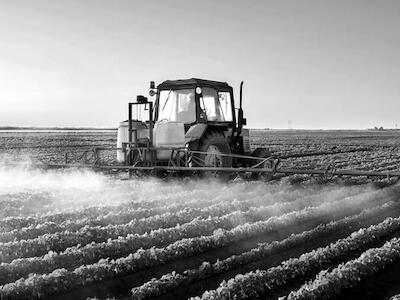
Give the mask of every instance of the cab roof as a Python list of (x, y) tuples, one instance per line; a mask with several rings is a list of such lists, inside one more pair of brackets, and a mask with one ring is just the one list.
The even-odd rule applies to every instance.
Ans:
[(193, 78), (189, 79), (171, 80), (168, 80), (163, 82), (157, 86), (157, 89), (167, 89), (188, 88), (195, 88), (199, 86), (202, 87), (212, 87), (217, 89), (218, 90), (228, 90), (228, 91), (232, 90), (232, 86), (231, 88), (226, 82), (221, 82), (201, 79)]

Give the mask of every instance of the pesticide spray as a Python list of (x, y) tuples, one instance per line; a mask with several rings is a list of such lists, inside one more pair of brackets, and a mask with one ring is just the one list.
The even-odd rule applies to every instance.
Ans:
[[(242, 181), (226, 183), (188, 179), (164, 181), (153, 179), (143, 179), (123, 180), (87, 170), (68, 169), (52, 170), (43, 170), (35, 169), (28, 158), (24, 160), (20, 160), (18, 165), (8, 165), (3, 157), (0, 164), (0, 195), (1, 217), (37, 215), (76, 211), (90, 207), (108, 206), (147, 207), (166, 205), (170, 203), (194, 203), (207, 200), (210, 204), (225, 200), (230, 201), (238, 201), (253, 198), (259, 198), (262, 205), (271, 205), (303, 199), (301, 209), (305, 205), (312, 206), (320, 203), (322, 199), (327, 202), (345, 198), (359, 194), (368, 194), (375, 190), (370, 186), (348, 186), (303, 184), (298, 186), (280, 183), (268, 184), (261, 182), (248, 182)], [(276, 205), (278, 211), (282, 206)], [(10, 162), (10, 156), (6, 159)], [(386, 193), (383, 189), (380, 193)]]

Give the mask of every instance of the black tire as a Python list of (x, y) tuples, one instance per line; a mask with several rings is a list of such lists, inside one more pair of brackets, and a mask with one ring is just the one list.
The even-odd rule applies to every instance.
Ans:
[[(219, 155), (220, 154), (231, 154), (231, 150), (229, 145), (225, 137), (222, 133), (215, 131), (210, 131), (205, 134), (200, 140), (198, 150), (202, 152), (207, 152), (207, 154), (199, 154), (198, 157), (199, 159), (197, 163), (198, 166), (207, 167), (225, 167), (227, 168), (232, 167), (232, 157)], [(199, 175), (203, 177), (209, 177), (218, 178), (224, 180), (228, 180), (230, 177), (230, 172), (206, 171)]]
[[(257, 148), (252, 152), (251, 156), (261, 158), (267, 158), (271, 156), (271, 154), (268, 148), (264, 148), (260, 147), (261, 148)], [(262, 174), (257, 172), (253, 172), (250, 178), (254, 180), (258, 180), (269, 181), (272, 179), (270, 175), (266, 174)], [(272, 168), (273, 164), (272, 161), (267, 161), (257, 167), (258, 168)], [(260, 161), (256, 161), (254, 160), (249, 164), (252, 165), (256, 164)]]
[(266, 158), (271, 156), (271, 154), (268, 148), (258, 147), (252, 152), (251, 156), (256, 157), (262, 158)]

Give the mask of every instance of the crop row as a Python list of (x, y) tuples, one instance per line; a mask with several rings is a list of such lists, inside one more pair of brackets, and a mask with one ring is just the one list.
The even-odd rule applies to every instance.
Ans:
[[(39, 225), (49, 222), (59, 224), (75, 222), (77, 225), (82, 227), (87, 225), (92, 226), (104, 226), (110, 224), (121, 224), (126, 223), (135, 218), (144, 218), (167, 212), (178, 211), (188, 205), (192, 207), (205, 207), (213, 203), (213, 200), (208, 200), (200, 201), (191, 199), (185, 203), (169, 203), (162, 206), (151, 208), (139, 208), (133, 209), (129, 208), (129, 204), (114, 209), (109, 206), (104, 207), (105, 212), (101, 214), (86, 212), (88, 213), (82, 213), (79, 211), (73, 212), (52, 214), (36, 217), (32, 216), (26, 217), (11, 217), (0, 220), (0, 231), (6, 232), (4, 231), (18, 230), (26, 227)], [(102, 207), (97, 209), (103, 209)]]
[[(217, 197), (203, 197), (200, 190), (198, 195), (195, 197), (186, 198), (185, 201), (180, 201), (176, 202), (175, 199), (169, 199), (168, 195), (164, 196), (164, 201), (160, 206), (152, 207), (137, 207), (129, 202), (116, 206), (91, 207), (84, 210), (83, 215), (81, 211), (60, 213), (40, 216), (14, 217), (8, 217), (0, 220), (0, 232), (5, 232), (22, 229), (28, 227), (40, 226), (46, 223), (54, 223), (68, 226), (71, 223), (76, 224), (77, 228), (87, 226), (104, 226), (112, 224), (116, 225), (127, 223), (135, 218), (137, 219), (144, 218), (168, 212), (176, 212), (187, 207), (196, 208), (203, 208), (221, 202), (228, 202), (232, 201), (232, 195), (226, 195), (222, 194)], [(274, 189), (266, 194), (264, 192), (263, 197), (256, 196), (260, 194), (258, 190), (246, 192), (245, 195), (237, 194), (233, 199), (246, 201), (249, 199), (260, 202), (270, 203), (281, 200), (289, 201), (300, 194), (291, 191), (281, 192), (273, 195)], [(313, 194), (302, 190), (301, 195), (307, 196)], [(48, 225), (51, 231), (52, 225)]]
[[(218, 203), (201, 209), (183, 210), (177, 212), (167, 213), (137, 220), (132, 220), (133, 217), (137, 216), (137, 211), (123, 213), (123, 217), (127, 218), (128, 224), (110, 225), (102, 227), (96, 226), (86, 226), (76, 231), (83, 223), (87, 223), (87, 220), (77, 223), (69, 222), (58, 225), (54, 223), (46, 223), (42, 225), (20, 229), (0, 234), (0, 239), (7, 241), (14, 238), (14, 242), (0, 243), (3, 252), (10, 253), (10, 255), (0, 253), (0, 258), (4, 261), (20, 257), (28, 257), (44, 255), (50, 250), (55, 251), (61, 251), (77, 244), (85, 245), (91, 242), (101, 242), (111, 238), (111, 239), (136, 233), (141, 234), (148, 231), (163, 227), (169, 227), (187, 222), (198, 216), (219, 216), (234, 210), (245, 210), (263, 203), (273, 202), (271, 200), (267, 201), (261, 197), (257, 197), (241, 201), (219, 202)], [(262, 212), (264, 217), (268, 215), (271, 216), (301, 208), (306, 206), (319, 204), (324, 201), (334, 201), (343, 197), (345, 192), (340, 191), (339, 192), (331, 193), (329, 199), (325, 200), (323, 194), (319, 193), (299, 198), (291, 202), (278, 202)], [(112, 216), (121, 220), (121, 215), (114, 215)], [(359, 191), (355, 190), (349, 193), (354, 194)], [(22, 242), (20, 238), (28, 240)], [(64, 229), (64, 231), (58, 231), (58, 229)], [(40, 236), (39, 233), (45, 233)]]
[[(334, 262), (349, 255), (354, 252), (362, 248), (373, 244), (395, 232), (400, 231), (400, 218), (387, 218), (386, 220), (378, 224), (365, 229), (361, 229), (353, 233), (349, 236), (323, 248), (319, 248), (310, 252), (304, 254), (297, 258), (292, 258), (283, 262), (278, 267), (273, 267), (267, 270), (258, 270), (247, 273), (238, 275), (226, 282), (224, 280), (217, 289), (205, 292), (202, 296), (201, 299), (233, 299), (240, 296), (241, 299), (259, 297), (269, 291), (285, 285), (292, 280), (308, 275), (313, 272), (329, 267)], [(199, 297), (193, 299), (200, 299)]]
[(15, 228), (12, 230), (8, 231), (4, 229), (2, 233), (0, 233), (0, 241), (4, 243), (9, 241), (23, 239), (30, 239), (48, 233), (55, 233), (61, 231), (76, 231), (84, 227), (106, 226), (113, 225), (119, 225), (128, 223), (134, 219), (141, 219), (159, 215), (160, 214), (179, 211), (187, 206), (199, 208), (200, 209), (212, 205), (212, 200), (200, 202), (202, 203), (193, 206), (190, 200), (184, 205), (178, 206), (174, 204), (169, 204), (162, 207), (150, 209), (145, 208), (131, 209), (127, 208), (116, 211), (112, 211), (98, 217), (92, 218), (84, 218), (80, 219), (75, 216), (70, 220), (64, 221), (48, 221), (40, 222), (41, 218), (28, 217), (26, 218), (9, 218), (2, 220), (3, 224), (3, 228)]
[[(253, 203), (249, 203), (236, 201), (231, 203), (218, 204), (201, 210), (191, 209), (182, 210), (176, 213), (168, 213), (157, 216), (150, 217), (132, 221), (127, 224), (104, 226), (106, 227), (85, 227), (76, 232), (68, 230), (51, 234), (46, 234), (33, 239), (15, 241), (1, 244), (0, 253), (0, 261), (6, 262), (16, 258), (27, 257), (33, 257), (43, 255), (49, 251), (60, 251), (78, 244), (82, 245), (86, 245), (92, 242), (102, 242), (111, 239), (117, 239), (132, 234), (143, 234), (153, 229), (167, 227), (182, 223), (187, 223), (197, 217), (216, 216), (220, 216), (233, 210), (246, 210)], [(278, 203), (271, 206), (263, 207), (250, 207), (249, 212), (244, 216), (250, 220), (257, 220), (286, 211), (291, 211), (300, 205), (301, 200), (290, 203)]]
[(104, 257), (119, 257), (127, 255), (134, 252), (140, 248), (149, 248), (153, 246), (165, 246), (180, 239), (193, 237), (210, 234), (215, 230), (220, 229), (231, 229), (238, 225), (243, 224), (248, 220), (263, 218), (263, 213), (265, 206), (245, 212), (238, 211), (219, 217), (209, 217), (206, 219), (195, 218), (191, 222), (166, 229), (158, 229), (142, 235), (134, 234), (101, 243), (91, 243), (83, 247), (78, 246), (69, 248), (60, 253), (50, 252), (43, 257), (36, 257), (15, 259), (10, 263), (4, 263), (0, 264), (0, 284), (18, 279), (18, 278), (26, 276), (30, 273), (41, 273), (50, 272), (55, 269), (60, 268), (74, 269), (80, 265), (94, 263)]
[[(49, 250), (56, 251), (61, 251), (77, 244), (85, 245), (91, 242), (101, 242), (109, 239), (113, 239), (135, 233), (140, 234), (160, 228), (170, 227), (188, 222), (196, 217), (219, 216), (226, 214), (235, 210), (247, 210), (266, 201), (259, 197), (242, 201), (222, 202), (203, 208), (188, 209), (184, 209), (177, 212), (170, 212), (141, 219), (131, 219), (128, 223), (115, 225), (108, 225), (103, 227), (97, 226), (87, 226), (81, 227), (81, 223), (68, 222), (59, 225), (52, 222), (3, 233), (0, 233), (0, 243), (4, 248), (11, 247), (17, 249), (18, 245), (25, 242), (17, 242), (20, 240), (30, 240), (31, 248), (35, 248), (35, 252), (24, 252), (24, 257), (43, 255)], [(264, 217), (271, 216), (303, 208), (309, 205), (317, 205), (327, 200), (318, 194), (311, 196), (305, 197), (289, 202), (278, 202), (262, 212)], [(330, 196), (329, 201), (334, 201), (341, 198), (343, 194), (339, 192)], [(14, 259), (22, 252), (17, 250), (14, 253)], [(45, 248), (36, 245), (46, 243)], [(10, 244), (1, 244), (11, 242)]]
[[(114, 239), (109, 239), (104, 242), (98, 243), (92, 242), (81, 248), (81, 241), (91, 235), (91, 231), (85, 232), (86, 235), (76, 235), (76, 232), (69, 233), (69, 236), (63, 232), (62, 238), (58, 238), (57, 234), (55, 240), (53, 235), (44, 235), (31, 240), (24, 240), (3, 244), (0, 250), (0, 258), (2, 262), (9, 262), (17, 258), (26, 257), (33, 257), (43, 255), (49, 251), (55, 246), (65, 249), (69, 252), (73, 249), (79, 249), (80, 252), (89, 247), (92, 253), (95, 248), (104, 248), (104, 245), (112, 245), (114, 256), (122, 251), (125, 252), (127, 248), (132, 249), (133, 246), (137, 249), (141, 247), (149, 247), (155, 244), (161, 244), (176, 239), (195, 236), (201, 234), (205, 234), (219, 228), (228, 228), (234, 226), (235, 222), (244, 222), (251, 213), (236, 212), (220, 217), (210, 217), (206, 219), (196, 218), (190, 222), (170, 228), (162, 228), (145, 233), (141, 235), (137, 234), (129, 234), (124, 237), (117, 237)], [(68, 248), (70, 244), (78, 246)], [(107, 253), (107, 257), (111, 255), (111, 253)], [(265, 209), (262, 206), (259, 210)]]
[[(72, 240), (72, 243), (78, 243), (85, 244), (93, 241), (97, 242), (120, 236), (125, 236), (130, 233), (136, 233), (141, 234), (154, 229), (169, 227), (188, 222), (196, 217), (217, 216), (228, 213), (233, 210), (249, 208), (249, 205), (243, 204), (237, 201), (232, 202), (224, 202), (201, 208), (188, 208), (175, 212), (169, 212), (140, 219), (136, 219), (132, 213), (128, 212), (123, 214), (123, 218), (128, 222), (114, 225), (110, 224), (104, 226), (96, 225), (92, 226), (88, 225), (82, 226), (82, 223), (88, 223), (86, 219), (81, 222), (66, 222), (59, 224), (53, 222), (49, 222), (35, 226), (26, 227), (3, 233), (0, 233), (0, 242), (5, 243), (13, 241), (32, 239), (47, 234), (46, 238), (48, 239), (50, 248), (53, 245), (65, 246), (67, 240)], [(63, 240), (63, 245), (59, 245), (59, 240)], [(122, 213), (116, 215), (120, 220)]]
[[(0, 229), (7, 230), (7, 222), (13, 222), (13, 225), (29, 226), (35, 224), (39, 224), (45, 222), (61, 222), (67, 220), (89, 218), (94, 216), (98, 216), (112, 212), (116, 212), (129, 208), (131, 202), (125, 202), (118, 205), (97, 206), (93, 206), (81, 209), (66, 212), (52, 211), (52, 213), (48, 212), (38, 216), (34, 216), (24, 217), (18, 216), (0, 219)], [(23, 201), (19, 201), (21, 206), (25, 204), (29, 204), (28, 199)], [(15, 203), (15, 200), (10, 201)]]
[[(59, 224), (66, 221), (80, 221), (84, 219), (103, 221), (103, 224), (97, 225), (107, 225), (119, 220), (115, 220), (115, 214), (120, 217), (123, 212), (137, 212), (141, 213), (133, 218), (141, 218), (152, 215), (158, 214), (163, 212), (182, 209), (188, 204), (192, 207), (204, 207), (217, 201), (228, 200), (228, 197), (221, 196), (217, 199), (208, 199), (207, 194), (208, 190), (196, 190), (194, 191), (183, 191), (172, 194), (164, 193), (160, 192), (161, 195), (155, 199), (146, 199), (146, 201), (127, 201), (117, 205), (97, 206), (88, 207), (81, 210), (77, 210), (66, 212), (56, 212), (39, 216), (15, 217), (0, 219), (0, 231), (7, 231), (35, 225), (39, 225), (48, 222), (53, 222)], [(131, 213), (127, 215), (128, 218), (132, 219)]]
[[(243, 188), (250, 190), (236, 194), (232, 198), (232, 192), (226, 195), (222, 194), (217, 197), (203, 197), (200, 189), (198, 196), (176, 202), (174, 199), (169, 199), (168, 195), (164, 196), (164, 202), (161, 202), (161, 206), (153, 207), (137, 207), (136, 202), (129, 202), (116, 206), (93, 207), (85, 209), (83, 215), (79, 211), (53, 214), (40, 216), (14, 217), (8, 217), (0, 220), (0, 232), (6, 233), (4, 237), (5, 239), (9, 238), (8, 231), (23, 229), (25, 227), (43, 226), (42, 224), (48, 223), (54, 223), (67, 226), (71, 223), (76, 224), (77, 228), (87, 226), (104, 226), (112, 224), (116, 225), (127, 223), (135, 218), (138, 219), (152, 216), (168, 212), (176, 212), (186, 207), (197, 208), (203, 208), (221, 202), (229, 202), (233, 199), (244, 201), (251, 199), (265, 204), (283, 201), (292, 201), (298, 198), (317, 197), (323, 195), (326, 190), (322, 189), (316, 193), (314, 189), (304, 190), (299, 191), (288, 189), (284, 190), (272, 187), (266, 192), (261, 193), (259, 187), (252, 189), (247, 185)], [(334, 190), (334, 193), (339, 196), (346, 197), (344, 191)], [(360, 191), (360, 190), (354, 189), (350, 191), (350, 196)], [(48, 228), (51, 230), (53, 225), (49, 224)], [(93, 213), (92, 215), (91, 212), (96, 211), (102, 214)], [(233, 187), (240, 189), (242, 186), (238, 183), (239, 187)]]
[(331, 271), (321, 271), (312, 282), (306, 283), (299, 289), (290, 293), (285, 299), (291, 300), (310, 299), (328, 299), (339, 295), (342, 290), (355, 286), (361, 281), (375, 274), (394, 262), (400, 260), (400, 238), (394, 238), (385, 243), (382, 247), (370, 249), (366, 251), (358, 258), (341, 264)]
[[(136, 219), (142, 216), (143, 210), (137, 210), (115, 213), (110, 213), (101, 218), (93, 219), (84, 219), (73, 222), (68, 221), (62, 223), (46, 222), (41, 224), (15, 229), (11, 231), (0, 233), (0, 243), (4, 243), (24, 239), (33, 239), (41, 235), (61, 232), (66, 230), (67, 237), (58, 235), (54, 235), (55, 239), (59, 238), (65, 240), (72, 232), (85, 228), (78, 235), (86, 234), (84, 232), (92, 232), (88, 238), (99, 236), (98, 241), (105, 235), (101, 233), (95, 234), (93, 231), (97, 229), (92, 227), (104, 226), (106, 230), (114, 235), (120, 236), (129, 233), (134, 233), (145, 232), (147, 225), (149, 230), (167, 226), (174, 226), (175, 224), (191, 221), (186, 219), (182, 219), (180, 215), (188, 216), (187, 209), (183, 208), (184, 209), (176, 211), (170, 207), (168, 211), (160, 215), (151, 215), (145, 222), (145, 217), (139, 220)], [(248, 209), (253, 206), (257, 206), (272, 202), (271, 200), (267, 201), (264, 197), (256, 197), (245, 200), (223, 201), (211, 204), (205, 201), (196, 208), (191, 208), (193, 212), (192, 217), (198, 216), (219, 215), (221, 210), (230, 211), (241, 209), (242, 210)], [(308, 204), (308, 203), (321, 201), (322, 197), (318, 194), (301, 198), (296, 199), (297, 202)], [(331, 197), (334, 200), (344, 196), (340, 191)], [(131, 225), (139, 231), (129, 232)], [(192, 207), (190, 201), (188, 201), (185, 207)], [(176, 218), (176, 223), (170, 222), (171, 218)], [(165, 218), (165, 225), (161, 222)], [(49, 242), (52, 244), (58, 244), (56, 239), (55, 243)], [(157, 220), (156, 225), (152, 220)], [(112, 235), (105, 238), (112, 238)], [(198, 211), (197, 215), (194, 211)], [(113, 222), (109, 222), (112, 218)], [(128, 225), (132, 222), (136, 223)]]
[(258, 261), (276, 253), (282, 252), (294, 247), (304, 244), (321, 236), (330, 234), (340, 230), (347, 230), (357, 225), (357, 223), (367, 220), (377, 214), (393, 210), (397, 205), (392, 202), (385, 205), (363, 210), (360, 214), (344, 218), (337, 221), (333, 221), (327, 224), (322, 224), (311, 230), (297, 234), (293, 234), (284, 240), (267, 243), (262, 243), (249, 251), (237, 255), (233, 255), (223, 260), (219, 260), (212, 264), (206, 261), (196, 269), (187, 270), (181, 274), (174, 272), (163, 275), (161, 278), (149, 281), (138, 287), (132, 289), (132, 297), (135, 299), (144, 299), (154, 297), (176, 289), (183, 285), (187, 285), (195, 281), (200, 280), (220, 274), (250, 263)]
[[(67, 289), (77, 288), (94, 282), (125, 275), (142, 269), (159, 265), (176, 259), (180, 259), (211, 250), (223, 247), (236, 242), (286, 227), (291, 227), (303, 222), (317, 220), (321, 218), (328, 219), (334, 219), (334, 215), (346, 216), (359, 211), (360, 204), (367, 205), (368, 198), (358, 198), (354, 197), (352, 202), (346, 199), (331, 203), (327, 203), (317, 207), (307, 208), (300, 211), (293, 212), (277, 217), (272, 217), (265, 221), (261, 221), (240, 225), (230, 230), (219, 229), (209, 236), (203, 236), (179, 240), (163, 248), (157, 248), (141, 249), (124, 257), (116, 259), (102, 259), (93, 264), (85, 264), (83, 259), (79, 262), (81, 266), (72, 271), (65, 269), (58, 269), (49, 274), (40, 275), (31, 273), (28, 278), (22, 278), (14, 282), (3, 285), (0, 290), (0, 296), (7, 298), (33, 298), (39, 295), (48, 295), (55, 292), (61, 292)], [(52, 265), (54, 253), (41, 258), (33, 258), (28, 261), (35, 264), (40, 269), (41, 264), (47, 264)], [(106, 257), (118, 251), (111, 246), (99, 256)], [(79, 259), (78, 255), (73, 259)], [(63, 261), (68, 262), (67, 257)], [(28, 266), (28, 271), (32, 266)]]
[(364, 152), (348, 153), (340, 155), (330, 156), (323, 156), (307, 157), (289, 160), (284, 162), (283, 165), (295, 167), (303, 167), (310, 166), (314, 168), (322, 168), (327, 165), (332, 163), (338, 168), (349, 168), (363, 170), (385, 170), (390, 167), (398, 169), (398, 157), (393, 156), (390, 152), (374, 151), (366, 151)]

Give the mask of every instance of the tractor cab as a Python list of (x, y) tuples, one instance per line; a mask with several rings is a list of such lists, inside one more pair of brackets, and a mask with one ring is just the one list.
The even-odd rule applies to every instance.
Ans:
[(233, 96), (233, 89), (226, 83), (197, 79), (184, 80), (166, 81), (157, 86), (157, 97), (155, 107), (155, 121), (172, 121), (184, 123), (187, 131), (193, 124), (198, 123), (231, 127), (235, 127), (235, 118)]

